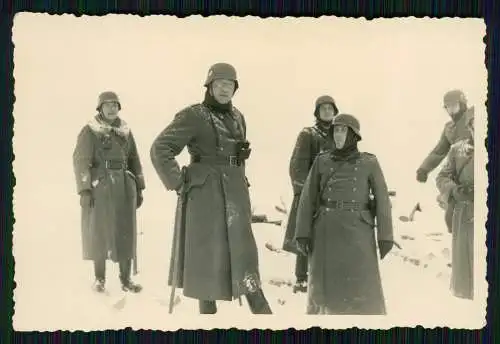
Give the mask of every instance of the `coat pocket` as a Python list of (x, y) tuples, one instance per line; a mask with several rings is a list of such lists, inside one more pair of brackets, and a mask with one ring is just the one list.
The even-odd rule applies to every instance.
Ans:
[(369, 225), (373, 228), (375, 227), (375, 220), (370, 210), (364, 210), (359, 212), (361, 221), (362, 221)]
[(185, 191), (186, 193), (190, 192), (193, 188), (200, 188), (205, 184), (210, 173), (207, 169), (203, 170), (199, 169), (195, 170), (190, 169), (186, 169), (185, 174), (186, 172), (186, 180)]

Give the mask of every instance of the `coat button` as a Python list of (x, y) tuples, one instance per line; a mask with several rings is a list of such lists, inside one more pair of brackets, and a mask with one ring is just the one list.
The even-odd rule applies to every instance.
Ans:
[(356, 191), (357, 189), (358, 188), (353, 188), (353, 191)]
[(358, 169), (359, 168), (355, 167), (354, 170), (357, 171)]

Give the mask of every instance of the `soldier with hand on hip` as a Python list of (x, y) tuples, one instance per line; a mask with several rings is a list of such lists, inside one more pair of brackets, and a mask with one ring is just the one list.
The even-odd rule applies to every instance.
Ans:
[[(169, 286), (183, 288), (184, 295), (198, 300), (200, 314), (213, 314), (217, 312), (216, 300), (229, 301), (244, 295), (248, 302), (251, 312), (255, 314), (272, 314), (261, 287), (257, 247), (251, 225), (252, 216), (248, 182), (245, 172), (245, 163), (250, 156), (251, 149), (246, 137), (246, 127), (244, 115), (232, 104), (233, 97), (239, 86), (235, 68), (228, 63), (217, 63), (210, 68), (204, 85), (206, 89), (203, 102), (189, 106), (177, 113), (172, 121), (155, 139), (151, 149), (151, 159), (160, 178), (167, 190), (176, 190), (179, 195), (177, 208), (169, 276)], [(191, 162), (181, 170), (176, 158), (186, 146), (191, 157)]]

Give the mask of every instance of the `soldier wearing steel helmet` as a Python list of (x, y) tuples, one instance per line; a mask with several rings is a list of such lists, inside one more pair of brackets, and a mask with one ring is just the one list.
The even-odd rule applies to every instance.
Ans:
[[(424, 183), (428, 180), (428, 175), (444, 160), (453, 144), (470, 136), (466, 124), (470, 116), (474, 114), (474, 107), (468, 107), (466, 97), (463, 91), (458, 89), (454, 89), (445, 93), (443, 100), (443, 105), (452, 120), (446, 123), (438, 143), (424, 160), (418, 169), (416, 178), (418, 182)], [(451, 234), (453, 207), (443, 203), (439, 197), (440, 206), (446, 209), (445, 221), (449, 231)]]
[[(381, 260), (386, 256), (394, 244), (392, 216), (388, 190), (382, 169), (376, 156), (372, 154), (359, 151), (357, 145), (361, 138), (359, 121), (353, 116), (348, 114), (338, 114), (334, 120), (334, 149), (320, 154), (315, 160), (304, 184), (298, 205), (295, 238), (300, 252), (309, 257), (308, 301), (307, 314), (330, 314), (373, 315), (386, 313), (384, 295), (382, 287), (377, 254), (377, 240)], [(374, 210), (370, 200), (370, 194), (374, 195)]]
[[(151, 159), (160, 178), (167, 190), (176, 190), (179, 196), (176, 217), (169, 276), (169, 285), (182, 288), (185, 296), (199, 300), (199, 310), (201, 314), (213, 314), (217, 312), (217, 300), (229, 301), (245, 295), (252, 314), (272, 314), (261, 287), (257, 247), (251, 225), (252, 214), (249, 193), (249, 185), (245, 172), (246, 160), (250, 157), (251, 149), (246, 137), (246, 127), (244, 115), (232, 104), (232, 99), (239, 86), (236, 71), (232, 65), (225, 63), (217, 63), (210, 68), (204, 85), (206, 89), (204, 100), (200, 103), (189, 106), (177, 113), (172, 121), (156, 138), (151, 148)], [(181, 169), (176, 158), (186, 146), (192, 161)]]
[(294, 196), (289, 215), (283, 245), (283, 250), (296, 254), (295, 271), (296, 282), (293, 288), (294, 292), (307, 292), (307, 274), (308, 266), (307, 257), (298, 252), (293, 240), (295, 229), (296, 212), (302, 188), (314, 160), (319, 153), (333, 148), (333, 133), (332, 126), (333, 120), (339, 111), (335, 101), (330, 95), (322, 95), (316, 99), (314, 111), (315, 123), (313, 126), (304, 128), (300, 131), (290, 160), (289, 171)]
[(453, 205), (452, 222), (452, 268), (450, 288), (454, 296), (472, 300), (474, 296), (474, 115), (467, 117), (465, 124), (469, 132), (469, 137), (453, 144), (449, 152), (445, 163), (436, 177), (436, 184), (443, 198)]
[(121, 104), (116, 92), (106, 91), (99, 95), (96, 109), (98, 113), (80, 130), (73, 156), (73, 165), (82, 213), (82, 233), (83, 259), (93, 261), (95, 277), (94, 289), (98, 292), (105, 292), (106, 259), (119, 263), (121, 285), (124, 291), (140, 292), (143, 287), (131, 280), (132, 259), (136, 259), (136, 211), (143, 203), (142, 191), (146, 188), (140, 160), (134, 136), (127, 124), (119, 115)]

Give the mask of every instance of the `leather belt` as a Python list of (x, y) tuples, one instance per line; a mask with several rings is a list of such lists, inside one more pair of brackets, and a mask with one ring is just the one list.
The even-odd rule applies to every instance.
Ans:
[(368, 204), (354, 201), (332, 200), (330, 201), (321, 201), (321, 206), (331, 209), (348, 210), (357, 211), (368, 210), (369, 208)]
[(127, 163), (123, 161), (113, 160), (105, 160), (103, 164), (103, 165), (106, 169), (117, 170), (127, 170), (128, 166), (128, 164)]
[(241, 165), (241, 162), (236, 155), (228, 156), (208, 156), (192, 155), (191, 158), (191, 162), (194, 163), (199, 163), (214, 164), (231, 166), (236, 167)]

